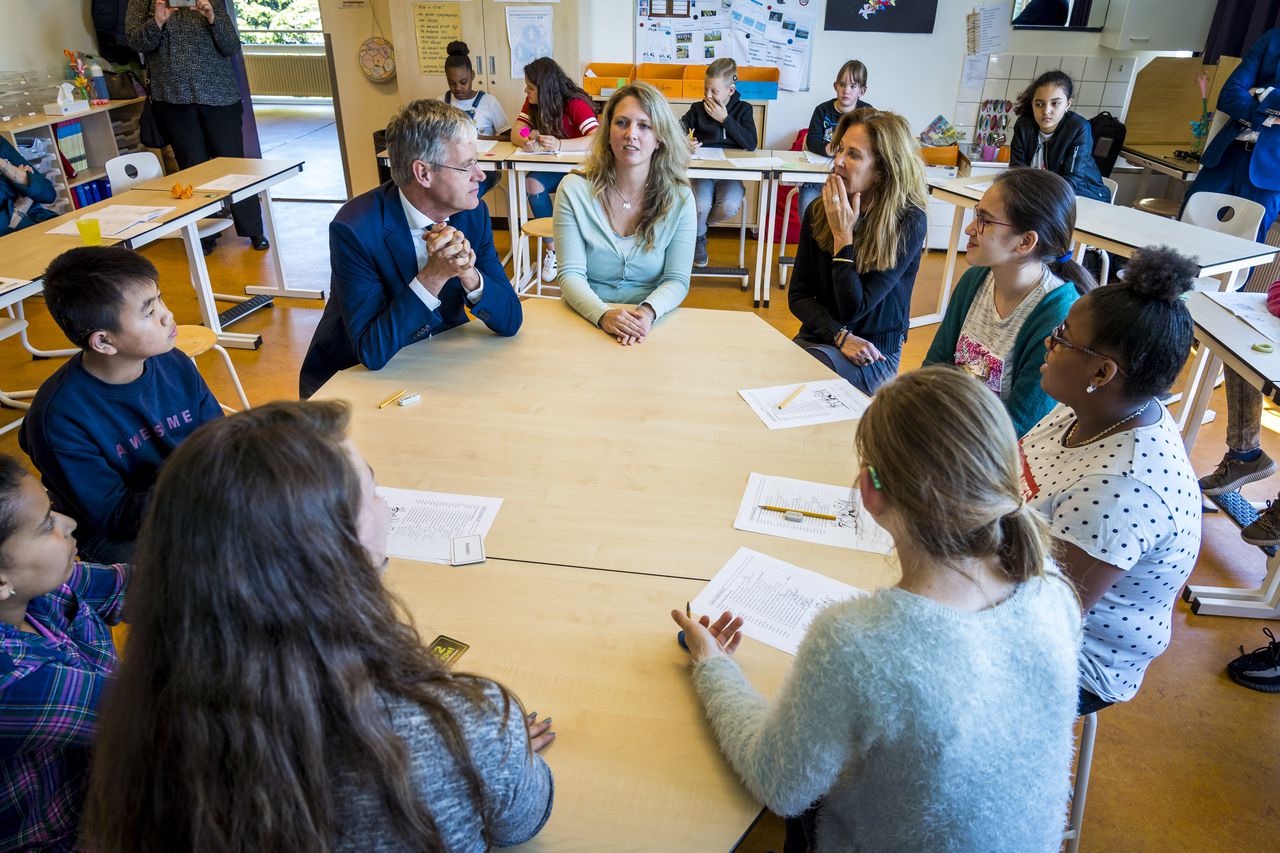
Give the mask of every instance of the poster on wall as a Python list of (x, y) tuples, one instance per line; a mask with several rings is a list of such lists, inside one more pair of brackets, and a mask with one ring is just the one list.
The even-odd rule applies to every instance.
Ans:
[(460, 8), (456, 2), (421, 2), (413, 4), (414, 26), (420, 72), (425, 75), (443, 75), (447, 43), (461, 38)]
[(637, 0), (636, 58), (641, 63), (707, 64), (719, 58), (732, 58), (740, 65), (776, 67), (780, 69), (780, 87), (792, 91), (807, 89), (811, 54), (812, 33), (816, 25), (816, 15), (802, 8), (809, 0), (695, 0), (687, 3), (673, 3), (660, 0)]
[(828, 0), (825, 21), (825, 30), (832, 31), (899, 33), (933, 33), (938, 0)]
[(510, 47), (510, 64), (512, 79), (518, 80), (523, 79), (523, 68), (535, 59), (553, 56), (553, 9), (548, 6), (522, 6), (506, 8), (507, 35)]

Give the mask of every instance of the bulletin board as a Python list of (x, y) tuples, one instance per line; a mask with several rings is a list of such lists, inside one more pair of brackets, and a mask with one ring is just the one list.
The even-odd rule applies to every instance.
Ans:
[(739, 65), (777, 67), (780, 72), (779, 87), (784, 90), (799, 91), (808, 90), (813, 40), (817, 26), (816, 15), (807, 9), (807, 0), (695, 0), (638, 0), (635, 54), (637, 63), (707, 64), (721, 57), (733, 58)]

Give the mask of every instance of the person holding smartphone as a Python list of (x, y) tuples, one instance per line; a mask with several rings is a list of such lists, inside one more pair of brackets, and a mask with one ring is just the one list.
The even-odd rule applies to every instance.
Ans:
[[(244, 157), (243, 124), (243, 103), (232, 60), (241, 50), (241, 44), (227, 0), (129, 0), (126, 21), (126, 33), (129, 46), (143, 55), (149, 72), (151, 102), (161, 131), (172, 148), (179, 167), (186, 169), (216, 157)], [(248, 238), (254, 249), (261, 251), (268, 249), (258, 197), (254, 196), (231, 205), (237, 235)], [(212, 250), (216, 236), (203, 243), (206, 255)]]

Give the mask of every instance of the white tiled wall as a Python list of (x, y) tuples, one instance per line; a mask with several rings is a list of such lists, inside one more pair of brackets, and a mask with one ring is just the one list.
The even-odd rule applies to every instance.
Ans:
[(999, 54), (989, 57), (984, 80), (979, 87), (961, 88), (952, 121), (971, 140), (974, 135), (974, 126), (980, 101), (995, 99), (1017, 100), (1018, 95), (1039, 75), (1050, 70), (1061, 69), (1071, 77), (1076, 85), (1074, 110), (1088, 120), (1103, 110), (1123, 119), (1134, 76), (1134, 61), (1133, 57), (1053, 56)]

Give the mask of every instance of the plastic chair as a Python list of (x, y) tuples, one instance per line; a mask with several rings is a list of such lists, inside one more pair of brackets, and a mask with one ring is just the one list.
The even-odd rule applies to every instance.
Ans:
[[(105, 167), (113, 194), (126, 191), (137, 184), (164, 176), (163, 166), (155, 154), (148, 152), (138, 152), (118, 156), (107, 161)], [(221, 218), (205, 218), (198, 221), (197, 228), (200, 239), (214, 236), (233, 226), (232, 220)], [(239, 303), (247, 301), (252, 297), (237, 295), (213, 293), (215, 298), (222, 301)], [(165, 235), (162, 239), (187, 239), (185, 230)], [(197, 282), (192, 280), (193, 288), (199, 290)]]
[[(1261, 204), (1232, 195), (1213, 192), (1202, 192), (1191, 195), (1181, 216), (1181, 221), (1221, 233), (1227, 234), (1252, 241), (1257, 239), (1257, 232), (1266, 211)], [(1221, 282), (1215, 278), (1198, 278), (1194, 286), (1197, 291), (1216, 291), (1221, 289)]]
[(1097, 728), (1096, 712), (1082, 716), (1082, 727), (1076, 766), (1068, 828), (1063, 837), (1066, 853), (1077, 853), (1079, 844)]
[[(9, 392), (0, 391), (0, 403), (7, 407), (22, 410), (29, 409), (30, 403), (25, 401), (36, 395), (34, 390)], [(10, 316), (0, 318), (0, 340), (19, 334), (26, 330), (28, 324), (25, 319)], [(0, 428), (1, 435), (19, 427), (23, 421), (21, 417)]]
[(1112, 179), (1103, 177), (1102, 181), (1108, 189), (1110, 193), (1110, 203), (1114, 204), (1115, 199), (1118, 189), (1118, 182)]
[[(1106, 284), (1109, 279), (1109, 254), (1104, 250), (1099, 252), (1101, 260), (1101, 268), (1099, 278), (1099, 284)], [(1109, 203), (1113, 204), (1118, 190), (1118, 182), (1109, 178), (1101, 178), (1110, 193)], [(1077, 246), (1076, 259), (1077, 263), (1083, 262), (1087, 245), (1082, 243)]]
[[(237, 373), (227, 351), (217, 343), (217, 334), (207, 327), (199, 325), (178, 325), (176, 347), (195, 362), (196, 358), (211, 349), (217, 351), (221, 356), (229, 373), (242, 406), (247, 410), (250, 406)], [(221, 403), (223, 409), (229, 412), (235, 412), (235, 410)]]

